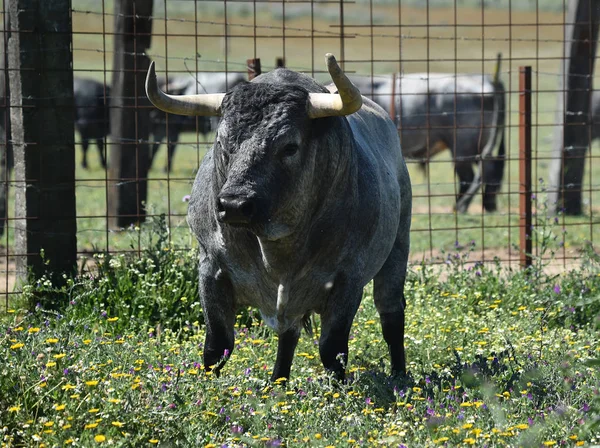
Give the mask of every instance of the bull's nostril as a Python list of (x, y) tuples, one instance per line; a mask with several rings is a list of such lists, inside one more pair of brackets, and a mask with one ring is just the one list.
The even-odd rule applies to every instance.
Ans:
[(254, 214), (255, 213), (255, 209), (254, 202), (250, 201), (246, 201), (241, 205), (240, 209), (241, 213), (248, 218), (251, 218)]
[(249, 224), (253, 219), (256, 212), (256, 206), (253, 200), (247, 198), (232, 196), (225, 196), (219, 198), (216, 205), (217, 212), (219, 221), (230, 224), (239, 225)]

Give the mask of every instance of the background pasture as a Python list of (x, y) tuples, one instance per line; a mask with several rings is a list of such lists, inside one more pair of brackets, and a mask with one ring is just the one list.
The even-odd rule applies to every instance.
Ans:
[[(503, 8), (481, 7), (468, 2), (431, 2), (428, 9), (403, 2), (401, 9), (396, 2), (363, 2), (344, 5), (344, 44), (345, 68), (348, 72), (369, 76), (398, 72), (449, 72), (493, 73), (497, 51), (503, 55), (501, 76), (508, 91), (507, 141), (508, 161), (498, 214), (483, 214), (478, 196), (467, 215), (455, 215), (452, 209), (456, 187), (448, 152), (432, 160), (427, 177), (415, 164), (410, 167), (415, 197), (413, 227), (413, 257), (417, 259), (435, 257), (443, 250), (475, 240), (480, 259), (492, 260), (496, 255), (506, 261), (516, 260), (516, 253), (512, 248), (518, 240), (518, 66), (531, 64), (534, 75), (533, 121), (534, 171), (538, 201), (544, 201), (543, 184), (536, 180), (547, 178), (557, 99), (559, 59), (562, 55), (563, 11), (542, 2), (537, 10), (525, 4)], [(261, 57), (264, 71), (269, 70), (278, 56), (284, 56), (288, 67), (308, 72), (326, 82), (322, 56), (329, 51), (341, 55), (339, 34), (340, 13), (338, 3), (280, 3), (268, 4), (172, 1), (155, 3), (154, 34), (150, 53), (160, 70), (181, 74), (197, 71), (246, 71), (246, 58)], [(177, 153), (173, 172), (168, 177), (161, 171), (166, 159), (166, 151), (162, 149), (151, 173), (149, 203), (152, 212), (169, 214), (173, 237), (187, 242), (188, 234), (184, 219), (186, 204), (183, 199), (189, 192), (194, 172), (212, 140), (190, 133), (183, 135)], [(73, 4), (74, 37), (74, 66), (76, 74), (110, 82), (112, 58), (112, 17), (110, 3), (100, 4), (76, 0)], [(96, 162), (90, 172), (78, 171), (78, 224), (81, 249), (126, 249), (130, 243), (128, 239), (106, 229), (105, 175)], [(590, 152), (585, 197), (588, 215), (576, 218), (560, 218), (567, 231), (564, 236), (565, 244), (561, 258), (573, 258), (584, 240), (597, 240), (594, 214), (598, 186), (593, 182), (596, 162)], [(225, 15), (229, 25), (223, 25)]]

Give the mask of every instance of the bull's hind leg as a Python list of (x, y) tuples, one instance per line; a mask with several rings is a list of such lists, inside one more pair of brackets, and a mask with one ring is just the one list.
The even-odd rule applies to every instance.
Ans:
[(457, 198), (457, 202), (466, 193), (473, 181), (474, 177), (474, 173), (472, 165), (470, 161), (464, 162), (463, 161), (459, 162), (457, 161), (455, 165), (455, 171), (457, 175), (459, 182), (459, 190)]
[(404, 287), (406, 275), (409, 245), (409, 227), (403, 227), (401, 222), (400, 229), (404, 229), (398, 235), (393, 248), (382, 268), (374, 278), (374, 300), (376, 308), (380, 316), (383, 336), (388, 346), (391, 360), (391, 369), (393, 375), (406, 373), (406, 367), (404, 343), (405, 313), (406, 301), (404, 295)]
[(201, 261), (199, 271), (199, 292), (204, 313), (206, 333), (203, 360), (206, 371), (214, 370), (217, 375), (227, 360), (233, 349), (234, 342), (235, 309), (232, 285), (228, 277), (209, 261)]

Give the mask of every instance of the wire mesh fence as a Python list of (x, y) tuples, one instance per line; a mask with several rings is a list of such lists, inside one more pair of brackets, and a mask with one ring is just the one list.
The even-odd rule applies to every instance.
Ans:
[[(202, 0), (154, 0), (148, 20), (152, 28), (123, 31), (118, 24), (124, 17), (144, 19), (137, 11), (120, 13), (117, 0), (71, 0), (73, 76), (75, 80), (75, 182), (78, 266), (93, 270), (92, 253), (144, 250), (143, 230), (149, 220), (165, 214), (173, 247), (184, 249), (195, 245), (185, 220), (191, 186), (198, 167), (213, 143), (216, 119), (170, 115), (152, 109), (136, 84), (133, 94), (114, 92), (115, 79), (128, 69), (145, 75), (145, 68), (114, 69), (118, 52), (148, 56), (157, 66), (163, 89), (174, 94), (214, 93), (227, 91), (253, 74), (258, 59), (263, 73), (280, 66), (310, 74), (322, 83), (330, 82), (323, 60), (324, 53), (333, 52), (362, 93), (382, 106), (396, 122), (413, 184), (412, 262), (444, 263), (448, 256), (469, 252), (470, 262), (499, 262), (516, 267), (521, 263), (523, 212), (519, 202), (525, 192), (532, 200), (532, 227), (525, 232), (532, 244), (532, 255), (547, 257), (548, 266), (559, 271), (581, 261), (581, 254), (597, 241), (598, 180), (594, 140), (600, 136), (592, 119), (577, 128), (592, 142), (590, 150), (563, 152), (562, 158), (585, 158), (585, 171), (580, 190), (583, 208), (580, 214), (554, 213), (556, 199), (548, 195), (552, 162), (556, 160), (557, 126), (568, 116), (582, 115), (582, 109), (561, 110), (566, 91), (562, 71), (568, 38), (567, 1), (483, 1), (325, 0), (264, 1)], [(11, 170), (11, 145), (20, 144), (10, 132), (11, 98), (6, 88), (1, 105), (4, 123), (0, 185), (2, 189), (3, 234), (0, 241), (0, 291), (7, 309), (18, 288), (16, 261), (25, 254), (17, 252), (14, 239), (24, 218), (18, 214), (19, 187), (36, 179), (17, 179)], [(520, 102), (519, 75), (521, 66), (531, 66), (531, 185), (523, 187), (520, 171)], [(124, 107), (149, 112), (149, 137), (141, 136), (141, 118), (129, 123), (132, 138), (114, 139), (115, 111)], [(137, 205), (127, 226), (116, 225), (111, 189), (131, 183)], [(110, 168), (115, 163), (115, 145), (132, 148), (124, 157), (131, 159), (135, 175), (119, 175)], [(11, 1), (3, 0), (4, 56), (10, 54), (8, 12)], [(459, 200), (476, 182), (482, 170), (482, 184), (468, 204)], [(118, 46), (116, 40), (126, 34), (133, 44), (128, 50)], [(5, 64), (3, 84), (9, 86), (10, 66)], [(139, 44), (141, 38), (150, 39), (147, 47)], [(57, 100), (50, 91), (43, 100)], [(594, 53), (587, 56), (593, 69)], [(108, 169), (103, 166), (106, 153)]]

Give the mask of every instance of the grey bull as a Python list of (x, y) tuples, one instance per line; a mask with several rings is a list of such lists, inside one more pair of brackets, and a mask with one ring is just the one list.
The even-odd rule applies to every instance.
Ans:
[[(505, 153), (504, 133), (505, 115), (505, 89), (498, 76), (499, 63), (494, 77), (478, 74), (414, 73), (401, 76), (375, 77), (373, 81), (363, 79), (361, 83), (365, 85), (362, 90), (394, 117), (400, 136), (402, 151), (406, 158), (419, 160), (424, 167), (433, 156), (446, 149), (452, 150), (455, 170), (459, 180), (456, 210), (466, 212), (477, 190), (483, 185), (483, 207), (488, 211), (497, 210), (496, 197), (502, 183)], [(474, 164), (478, 166), (477, 173), (473, 169)]]
[(401, 153), (396, 127), (382, 108), (360, 94), (343, 73), (332, 55), (326, 56), (328, 70), (341, 94), (333, 94), (306, 75), (280, 68), (237, 86), (226, 94), (174, 96), (164, 94), (157, 88), (154, 68), (151, 64), (146, 85), (148, 96), (157, 107), (171, 113), (221, 116), (214, 143), (202, 161), (192, 190), (187, 220), (199, 243), (199, 288), (206, 326), (203, 366), (218, 373), (234, 348), (234, 327), (237, 310), (246, 306), (258, 307), (265, 322), (279, 334), (277, 356), (271, 379), (288, 378), (301, 329), (315, 312), (321, 315), (320, 356), (324, 367), (342, 379), (347, 361), (349, 333), (367, 282), (374, 280), (374, 302), (380, 317), (383, 335), (390, 352), (392, 373), (405, 373), (404, 331), (405, 309), (404, 287), (407, 265), (411, 216), (411, 186), (408, 172)]

